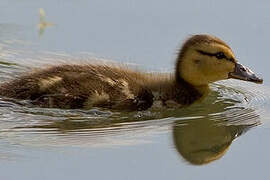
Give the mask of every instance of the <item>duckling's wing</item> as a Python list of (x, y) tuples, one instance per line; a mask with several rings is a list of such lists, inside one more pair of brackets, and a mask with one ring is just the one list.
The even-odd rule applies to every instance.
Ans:
[(138, 110), (145, 110), (151, 107), (153, 103), (153, 99), (154, 97), (151, 91), (147, 89), (142, 88), (138, 94), (133, 98), (127, 99), (120, 101), (119, 101), (112, 106), (112, 109), (117, 109), (122, 110), (124, 109), (129, 111)]

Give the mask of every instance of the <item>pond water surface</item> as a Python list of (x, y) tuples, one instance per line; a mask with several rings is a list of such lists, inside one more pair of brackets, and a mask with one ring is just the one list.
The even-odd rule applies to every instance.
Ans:
[(99, 109), (81, 110), (69, 110), (37, 108), (29, 108), (26, 102), (11, 102), (0, 98), (0, 179), (161, 179), (269, 179), (270, 128), (270, 96), (269, 63), (270, 1), (247, 1), (243, 2), (230, 0), (221, 2), (209, 0), (202, 2), (198, 0), (186, 1), (152, 1), (118, 0), (114, 1), (92, 0), (88, 1), (84, 0), (0, 0), (0, 81), (5, 82), (33, 69), (61, 63), (84, 63), (93, 61), (114, 61), (140, 67), (145, 70), (166, 72), (173, 71), (174, 59), (182, 41), (191, 34), (206, 33), (216, 35), (230, 44), (240, 62), (248, 66), (264, 78), (264, 84), (260, 85), (232, 80), (220, 82), (211, 85), (212, 92), (206, 99), (189, 107), (174, 110), (132, 112), (126, 113)]

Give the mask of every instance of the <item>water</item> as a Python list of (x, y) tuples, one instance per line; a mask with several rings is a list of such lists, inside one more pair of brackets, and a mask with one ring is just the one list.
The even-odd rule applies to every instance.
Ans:
[[(119, 0), (115, 1), (65, 1), (61, 0), (33, 1), (1, 0), (0, 8), (0, 82), (7, 81), (35, 68), (44, 67), (51, 64), (67, 63), (84, 63), (93, 60), (97, 61), (112, 60), (137, 66), (150, 71), (172, 71), (176, 54), (181, 42), (190, 34), (201, 33), (208, 33), (216, 35), (230, 44), (240, 62), (250, 67), (264, 78), (264, 85), (260, 85), (231, 80), (216, 83), (211, 85), (212, 92), (204, 101), (183, 109), (173, 110), (121, 113), (98, 109), (84, 110), (71, 110), (30, 108), (25, 101), (18, 103), (0, 99), (0, 179), (166, 179), (269, 179), (268, 167), (270, 146), (268, 145), (270, 100), (269, 73), (268, 51), (270, 23), (269, 1), (249, 1), (243, 2), (226, 1), (222, 2), (206, 1), (146, 1)], [(39, 19), (39, 7), (45, 10), (45, 23)]]

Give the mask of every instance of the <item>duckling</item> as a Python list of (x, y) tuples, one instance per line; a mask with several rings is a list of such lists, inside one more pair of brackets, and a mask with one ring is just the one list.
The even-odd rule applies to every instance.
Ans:
[(60, 65), (51, 67), (28, 74), (9, 82), (0, 84), (0, 96), (23, 100), (30, 100), (32, 104), (42, 107), (57, 108), (81, 108), (88, 109), (94, 107), (108, 108), (114, 110), (126, 110), (130, 111), (145, 110), (156, 105), (156, 104), (167, 107), (179, 107), (189, 105), (206, 96), (209, 91), (209, 83), (231, 78), (258, 83), (263, 83), (262, 79), (258, 77), (250, 70), (246, 67), (238, 63), (232, 50), (225, 42), (218, 38), (210, 35), (202, 34), (192, 36), (185, 41), (180, 51), (176, 60), (175, 72), (170, 74), (154, 73), (148, 73), (130, 69), (122, 66), (93, 64), (81, 65)]

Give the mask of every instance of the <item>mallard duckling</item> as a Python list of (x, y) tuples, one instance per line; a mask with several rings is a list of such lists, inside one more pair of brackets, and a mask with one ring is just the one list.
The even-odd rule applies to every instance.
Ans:
[(174, 106), (178, 107), (190, 104), (206, 96), (209, 90), (209, 83), (217, 81), (231, 78), (258, 83), (264, 82), (259, 78), (249, 69), (238, 63), (230, 47), (223, 41), (214, 36), (206, 35), (194, 35), (187, 40), (183, 45), (177, 58), (174, 74), (148, 73), (141, 72), (122, 67), (103, 65), (96, 65), (92, 64), (86, 65), (61, 65), (52, 67), (28, 74), (9, 82), (0, 85), (0, 95), (5, 97), (31, 100), (32, 103), (41, 107), (60, 108), (82, 108), (101, 107), (119, 110), (145, 110), (156, 104), (169, 107)]

